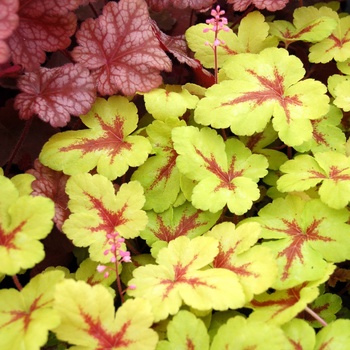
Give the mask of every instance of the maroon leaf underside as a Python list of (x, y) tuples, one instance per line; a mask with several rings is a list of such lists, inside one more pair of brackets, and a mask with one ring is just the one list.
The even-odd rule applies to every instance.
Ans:
[(252, 70), (248, 69), (247, 72), (255, 78), (260, 83), (261, 89), (256, 91), (246, 92), (241, 96), (233, 99), (228, 102), (222, 103), (221, 106), (235, 105), (239, 103), (253, 102), (255, 106), (259, 106), (268, 101), (276, 101), (284, 109), (287, 121), (288, 125), (291, 119), (290, 114), (289, 106), (294, 105), (301, 106), (302, 104), (297, 95), (291, 96), (284, 96), (285, 91), (283, 87), (284, 79), (282, 75), (280, 75), (276, 68), (274, 71), (274, 79), (270, 80), (263, 76), (258, 75), (257, 73)]
[(318, 230), (318, 227), (324, 219), (314, 220), (307, 228), (304, 232), (295, 219), (291, 221), (285, 219), (281, 219), (286, 227), (285, 229), (281, 229), (265, 226), (266, 229), (273, 231), (282, 232), (286, 233), (291, 242), (287, 247), (278, 253), (277, 257), (279, 258), (285, 256), (287, 262), (286, 263), (281, 279), (282, 281), (288, 278), (290, 268), (291, 268), (294, 261), (298, 259), (302, 264), (304, 261), (302, 250), (303, 246), (308, 242), (316, 241), (320, 241), (327, 242), (334, 241), (332, 238), (328, 237), (321, 236)]
[(165, 10), (172, 6), (178, 8), (183, 9), (189, 7), (195, 10), (199, 10), (208, 8), (213, 4), (215, 0), (146, 0), (147, 3), (150, 8), (155, 11), (160, 11)]
[(20, 119), (30, 119), (35, 113), (41, 119), (55, 127), (60, 127), (64, 126), (70, 121), (71, 115), (81, 115), (87, 113), (90, 109), (96, 97), (95, 83), (88, 70), (80, 65), (67, 64), (61, 67), (51, 69), (45, 68), (41, 68), (34, 72), (27, 73), (19, 79), (18, 86), (22, 92), (16, 96), (15, 104), (15, 108), (19, 109)]
[(11, 50), (12, 60), (15, 64), (20, 64), (28, 71), (32, 71), (36, 69), (45, 61), (46, 57), (45, 52), (53, 52), (58, 50), (67, 48), (70, 44), (70, 38), (74, 33), (76, 29), (76, 15), (71, 11), (76, 9), (80, 5), (80, 0), (63, 0), (59, 2), (52, 0), (20, 0), (20, 8), (18, 12), (19, 20), (19, 24), (17, 28), (8, 40), (8, 43)]
[(118, 4), (111, 2), (104, 7), (102, 15), (95, 20), (89, 19), (84, 22), (76, 35), (79, 46), (73, 49), (72, 55), (75, 60), (91, 70), (96, 80), (98, 90), (101, 95), (113, 95), (120, 91), (126, 95), (132, 95), (136, 92), (146, 92), (162, 84), (160, 70), (171, 71), (171, 61), (160, 47), (157, 39), (152, 30), (147, 5), (144, 0), (129, 1), (121, 0)]

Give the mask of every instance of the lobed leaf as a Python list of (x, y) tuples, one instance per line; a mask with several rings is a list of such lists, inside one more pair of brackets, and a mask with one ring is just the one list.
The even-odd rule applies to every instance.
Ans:
[(321, 350), (329, 348), (330, 349), (337, 349), (346, 348), (350, 346), (350, 320), (344, 319), (338, 319), (320, 330), (316, 336), (316, 341), (315, 350)]
[(238, 29), (237, 36), (231, 29), (228, 31), (220, 31), (216, 34), (214, 31), (208, 30), (213, 25), (207, 24), (199, 24), (189, 27), (185, 34), (189, 48), (195, 53), (195, 58), (199, 60), (206, 68), (214, 68), (214, 55), (213, 48), (209, 45), (215, 42), (215, 34), (223, 43), (216, 47), (217, 53), (218, 67), (222, 67), (223, 63), (233, 56), (239, 53), (258, 53), (268, 47), (274, 47), (278, 45), (276, 38), (269, 36), (269, 25), (265, 22), (265, 18), (259, 11), (253, 11), (243, 18)]
[(177, 153), (175, 152), (171, 138), (171, 132), (174, 127), (186, 125), (184, 121), (180, 121), (176, 119), (171, 119), (164, 122), (158, 120), (147, 126), (146, 131), (153, 148), (155, 155), (147, 159), (145, 163), (138, 167), (132, 175), (131, 179), (139, 181), (143, 187), (145, 191), (146, 202), (144, 208), (146, 211), (151, 209), (157, 212), (161, 212), (167, 209), (174, 204), (180, 192), (180, 173), (176, 166)]
[(46, 57), (45, 51), (49, 52), (53, 52), (67, 48), (71, 42), (70, 38), (74, 33), (76, 29), (76, 16), (73, 12), (80, 4), (80, 0), (62, 0), (59, 2), (52, 0), (32, 0), (30, 1), (20, 0), (20, 6), (18, 11), (19, 21), (19, 25), (8, 40), (8, 44), (11, 50), (12, 60), (15, 64), (21, 65), (28, 71), (34, 71), (45, 61)]
[(199, 319), (191, 312), (184, 310), (180, 310), (169, 323), (167, 327), (167, 336), (168, 340), (162, 340), (157, 345), (156, 350), (176, 350), (180, 349), (203, 350), (209, 350), (209, 337), (207, 330), (203, 321)]
[(116, 194), (112, 183), (108, 179), (101, 175), (91, 175), (86, 173), (72, 176), (67, 182), (66, 191), (70, 199), (68, 203), (68, 206), (72, 213), (62, 226), (63, 231), (73, 242), (77, 247), (89, 247), (90, 256), (92, 260), (105, 263), (110, 261), (110, 255), (104, 255), (104, 251), (109, 249), (107, 234), (116, 233), (125, 238), (133, 238), (139, 235), (139, 232), (144, 229), (147, 223), (147, 215), (142, 209), (145, 201), (141, 185), (135, 181), (125, 183), (121, 186)]
[(151, 151), (151, 145), (145, 137), (141, 136), (129, 136), (129, 134), (137, 128), (138, 119), (136, 106), (124, 97), (120, 96), (112, 96), (107, 100), (98, 98), (89, 113), (81, 117), (82, 121), (89, 129), (74, 131), (68, 131), (55, 134), (43, 147), (39, 157), (41, 163), (57, 171), (62, 171), (66, 174), (71, 175), (83, 172), (88, 172), (97, 166), (97, 172), (112, 180), (125, 174), (130, 166), (137, 167), (144, 163)]
[(167, 210), (161, 213), (156, 213), (151, 211), (147, 212), (149, 221), (145, 229), (140, 234), (141, 238), (145, 239), (148, 245), (151, 246), (158, 241), (169, 242), (181, 236), (185, 236), (192, 238), (201, 235), (209, 230), (214, 225), (221, 215), (221, 211), (214, 213), (198, 210), (189, 203), (187, 202), (178, 207), (171, 207)]
[(87, 113), (91, 108), (96, 96), (95, 83), (88, 70), (80, 65), (66, 64), (64, 66), (50, 69), (42, 67), (38, 70), (34, 72), (28, 72), (18, 80), (18, 87), (22, 92), (16, 96), (14, 107), (19, 110), (19, 115), (21, 119), (29, 119), (35, 114), (39, 116), (43, 121), (48, 122), (54, 127), (64, 127), (70, 120), (71, 115), (78, 115)]
[(261, 322), (253, 321), (237, 315), (236, 317), (230, 318), (227, 323), (220, 327), (211, 344), (210, 350), (243, 350), (247, 349), (266, 350), (276, 350), (285, 349), (285, 345), (287, 340), (282, 330), (277, 326)]
[(54, 215), (54, 204), (50, 199), (41, 197), (33, 197), (29, 195), (20, 195), (18, 190), (10, 179), (0, 175), (0, 186), (1, 190), (0, 207), (0, 254), (1, 260), (0, 269), (0, 273), (11, 275), (18, 273), (22, 269), (26, 269), (32, 267), (43, 259), (45, 254), (42, 243), (38, 240), (45, 238), (50, 232), (53, 226), (52, 219)]
[(224, 81), (209, 88), (206, 93), (206, 97), (199, 101), (194, 116), (196, 122), (205, 125), (210, 125), (215, 128), (225, 128), (230, 127), (233, 133), (237, 135), (251, 135), (256, 132), (262, 132), (272, 117), (273, 127), (278, 133), (280, 139), (290, 146), (296, 146), (312, 138), (312, 129), (311, 120), (318, 119), (327, 113), (329, 109), (329, 98), (325, 95), (326, 91), (325, 86), (321, 83), (312, 79), (301, 80), (305, 73), (302, 63), (296, 56), (290, 56), (286, 49), (268, 48), (257, 54), (239, 54), (226, 61), (222, 70), (229, 79)]
[(324, 6), (320, 8), (317, 8), (313, 6), (301, 7), (296, 9), (293, 13), (293, 24), (287, 21), (281, 20), (277, 20), (270, 23), (270, 33), (276, 36), (285, 43), (286, 47), (291, 43), (299, 40), (313, 43), (321, 41), (330, 35), (337, 25), (338, 16), (337, 13), (328, 7)]
[(280, 177), (277, 182), (277, 189), (284, 192), (305, 190), (312, 187), (321, 182), (318, 192), (322, 202), (335, 209), (341, 209), (345, 207), (350, 200), (350, 158), (343, 154), (333, 151), (327, 152), (319, 152), (314, 154), (314, 157), (307, 155), (298, 156), (282, 165), (280, 169), (285, 174)]
[(208, 8), (213, 2), (213, 0), (146, 0), (149, 6), (155, 11), (159, 12), (163, 10), (165, 10), (172, 6), (182, 9), (189, 7), (193, 8), (191, 9), (199, 10)]
[(49, 271), (37, 275), (31, 279), (29, 283), (20, 291), (13, 289), (4, 289), (0, 290), (0, 347), (2, 350), (25, 349), (38, 349), (45, 344), (48, 338), (48, 332), (59, 325), (60, 321), (59, 315), (53, 309), (54, 293), (56, 285), (63, 280), (65, 274), (61, 271)]
[(261, 155), (252, 154), (249, 149), (244, 146), (242, 142), (236, 139), (228, 139), (225, 143), (215, 130), (207, 128), (198, 129), (194, 127), (176, 127), (172, 133), (175, 150), (179, 155), (176, 161), (177, 166), (182, 173), (191, 179), (199, 182), (194, 187), (191, 199), (192, 204), (197, 208), (203, 210), (208, 210), (212, 212), (217, 212), (227, 205), (230, 211), (239, 215), (244, 214), (247, 210), (251, 208), (253, 201), (259, 199), (259, 191), (256, 183), (259, 179), (267, 174), (267, 161), (265, 157)]
[(108, 349), (115, 350), (119, 349), (140, 350), (154, 350), (158, 340), (157, 333), (150, 328), (153, 322), (153, 317), (149, 303), (145, 300), (140, 298), (133, 300), (127, 300), (115, 313), (113, 298), (104, 286), (100, 285), (91, 286), (82, 281), (66, 280), (57, 286), (55, 295), (54, 308), (60, 315), (62, 322), (55, 330), (56, 335), (60, 339), (67, 341), (77, 349)]
[(315, 344), (316, 340), (315, 330), (304, 321), (300, 319), (295, 318), (283, 325), (282, 324), (282, 328), (284, 332), (287, 337), (291, 347), (291, 349), (298, 349), (303, 350), (310, 349), (314, 349)]
[(157, 39), (153, 33), (145, 0), (138, 0), (132, 1), (122, 0), (117, 3), (111, 2), (104, 6), (102, 15), (95, 19), (90, 18), (84, 21), (76, 35), (79, 46), (75, 47), (72, 52), (73, 59), (90, 69), (97, 83), (98, 92), (102, 95), (113, 95), (120, 91), (126, 95), (132, 95), (136, 92), (146, 92), (159, 86), (162, 81), (160, 70), (171, 71), (171, 61), (160, 47)]
[(181, 236), (170, 242), (168, 247), (161, 249), (156, 259), (157, 265), (147, 265), (136, 268), (133, 273), (134, 278), (129, 281), (129, 285), (134, 284), (138, 287), (127, 292), (130, 296), (137, 297), (141, 296), (151, 302), (153, 313), (157, 322), (177, 313), (183, 303), (198, 310), (224, 310), (241, 307), (245, 302), (245, 297), (242, 289), (234, 273), (228, 270), (219, 268), (202, 269), (211, 263), (218, 252), (218, 243), (214, 238), (200, 236), (191, 240), (187, 237)]
[(268, 240), (262, 245), (269, 247), (273, 253), (278, 265), (278, 276), (272, 287), (278, 289), (291, 287), (307, 281), (312, 281), (320, 278), (325, 275), (329, 262), (336, 262), (347, 260), (350, 255), (350, 227), (346, 224), (349, 215), (346, 209), (338, 210), (330, 208), (318, 199), (305, 200), (298, 196), (289, 195), (285, 198), (278, 198), (260, 210), (258, 214), (259, 218), (251, 220), (259, 222), (262, 226), (262, 238)]
[(342, 109), (346, 112), (350, 111), (350, 101), (348, 93), (350, 85), (350, 76), (344, 76), (336, 74), (334, 74), (328, 78), (328, 88), (334, 98), (334, 99), (333, 103), (338, 107)]
[(19, 6), (19, 0), (2, 0), (0, 4), (0, 64), (7, 62), (10, 57), (10, 50), (5, 40), (11, 35), (18, 25), (19, 19), (17, 13)]
[(260, 237), (261, 229), (259, 223), (244, 223), (236, 228), (234, 224), (229, 222), (224, 222), (213, 227), (206, 235), (207, 236), (216, 238), (219, 242), (219, 252), (213, 262), (213, 267), (218, 268), (226, 268), (236, 274), (243, 288), (248, 300), (252, 299), (255, 294), (259, 294), (265, 292), (273, 283), (277, 275), (277, 266), (274, 257), (268, 248), (256, 244)]

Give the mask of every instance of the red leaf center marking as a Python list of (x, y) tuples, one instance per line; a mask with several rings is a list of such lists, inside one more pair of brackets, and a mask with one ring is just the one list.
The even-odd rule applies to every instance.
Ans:
[(326, 141), (325, 134), (322, 133), (318, 130), (317, 129), (318, 124), (322, 121), (322, 119), (320, 120), (311, 120), (311, 122), (313, 129), (313, 139), (320, 145), (322, 144), (328, 147), (330, 147), (329, 143)]
[(40, 305), (39, 304), (40, 299), (42, 298), (42, 294), (33, 300), (33, 301), (28, 311), (18, 310), (5, 311), (4, 313), (6, 313), (12, 315), (12, 318), (6, 323), (1, 326), (0, 325), (0, 329), (5, 327), (12, 323), (17, 322), (17, 321), (22, 319), (23, 325), (23, 330), (26, 332), (31, 321), (31, 317), (33, 312), (38, 309), (44, 307), (48, 304), (52, 302), (52, 300), (46, 302)]
[(287, 290), (287, 297), (275, 300), (270, 300), (262, 301), (252, 300), (251, 303), (254, 307), (262, 307), (277, 306), (278, 308), (273, 314), (271, 318), (273, 318), (279, 314), (280, 313), (299, 302), (300, 298), (300, 293), (303, 288), (307, 285), (307, 282), (304, 282), (303, 284)]
[(218, 178), (221, 180), (221, 184), (215, 188), (215, 192), (221, 188), (227, 188), (230, 190), (234, 191), (236, 187), (231, 181), (235, 178), (242, 176), (244, 170), (235, 171), (234, 167), (236, 159), (237, 158), (233, 157), (231, 163), (227, 172), (223, 170), (217, 162), (213, 154), (210, 155), (210, 158), (205, 156), (200, 150), (196, 149), (195, 148), (195, 152), (204, 160), (206, 169), (214, 174)]
[(186, 340), (186, 349), (189, 350), (195, 350), (195, 346), (193, 342), (190, 338), (187, 337)]
[(69, 146), (64, 147), (60, 148), (60, 152), (65, 152), (73, 150), (81, 150), (83, 154), (89, 153), (98, 150), (107, 150), (109, 155), (114, 155), (120, 153), (124, 149), (130, 150), (132, 147), (132, 145), (124, 141), (123, 129), (124, 121), (117, 116), (112, 126), (104, 122), (99, 115), (95, 114), (95, 116), (98, 120), (100, 124), (101, 128), (104, 132), (102, 136), (96, 139), (84, 138)]
[(125, 322), (119, 331), (113, 334), (108, 333), (103, 327), (103, 322), (99, 319), (94, 321), (91, 316), (80, 309), (80, 314), (84, 320), (84, 321), (88, 327), (87, 332), (89, 335), (98, 340), (98, 348), (95, 350), (102, 350), (114, 348), (119, 347), (124, 347), (126, 348), (134, 342), (129, 339), (124, 339), (127, 330), (130, 325), (131, 321), (129, 320)]
[(230, 260), (230, 258), (234, 253), (237, 247), (241, 242), (242, 241), (239, 241), (235, 243), (235, 247), (231, 248), (226, 251), (224, 251), (223, 252), (221, 242), (219, 245), (219, 253), (215, 258), (213, 262), (213, 267), (218, 268), (225, 268), (232, 271), (238, 275), (246, 277), (249, 276), (253, 276), (257, 278), (259, 277), (259, 275), (248, 270), (251, 264), (252, 263), (248, 263), (241, 265), (233, 265)]
[(327, 178), (332, 180), (337, 183), (339, 181), (349, 181), (350, 179), (350, 175), (348, 174), (343, 174), (341, 173), (345, 171), (349, 172), (349, 167), (340, 169), (335, 166), (330, 166), (328, 177), (325, 175), (317, 171), (312, 170), (307, 172), (313, 175), (309, 177), (311, 178), (310, 179), (316, 178), (327, 179)]
[[(289, 29), (286, 29), (284, 33), (283, 34), (284, 38), (293, 39), (294, 39), (298, 40), (303, 34), (311, 32), (313, 28), (317, 26), (317, 25), (321, 23), (314, 23), (314, 24), (306, 26), (306, 27), (296, 33), (297, 34), (292, 34)], [(289, 40), (286, 42), (290, 43), (294, 40)]]
[(164, 241), (169, 242), (180, 236), (186, 236), (188, 232), (194, 229), (207, 224), (207, 222), (195, 222), (198, 218), (201, 211), (198, 210), (193, 214), (189, 216), (183, 215), (178, 225), (174, 226), (166, 225), (161, 217), (157, 215), (157, 222), (159, 227), (152, 231), (158, 239)]
[(328, 52), (335, 48), (336, 47), (342, 48), (343, 45), (350, 41), (350, 38), (347, 38), (348, 35), (350, 31), (350, 29), (347, 29), (347, 30), (344, 34), (341, 39), (337, 37), (333, 34), (332, 34), (327, 38), (333, 40), (334, 42), (333, 46), (329, 48), (329, 49), (325, 51)]
[(21, 232), (23, 227), (26, 223), (26, 221), (22, 221), (17, 227), (11, 231), (5, 231), (0, 222), (0, 246), (4, 246), (5, 247), (9, 250), (10, 249), (16, 249), (17, 247), (14, 243), (13, 241), (18, 233)]
[[(174, 289), (176, 285), (183, 284), (188, 284), (194, 288), (197, 286), (205, 286), (209, 287), (214, 288), (216, 287), (209, 285), (205, 282), (203, 282), (200, 278), (196, 277), (187, 277), (186, 275), (190, 266), (191, 266), (192, 262), (191, 262), (184, 266), (180, 263), (174, 266), (174, 278), (173, 280), (167, 279), (162, 280), (160, 283), (167, 286), (166, 290), (163, 295), (163, 300), (166, 298), (170, 291)], [(193, 262), (199, 256), (195, 255), (193, 258)]]
[[(115, 233), (116, 227), (124, 224), (128, 221), (123, 215), (128, 206), (126, 202), (121, 209), (115, 212), (107, 209), (104, 205), (103, 201), (94, 197), (88, 193), (84, 192), (84, 195), (88, 197), (94, 208), (98, 211), (98, 215), (101, 219), (101, 223), (98, 226), (90, 228), (91, 232), (105, 231), (106, 234), (111, 233)], [(108, 240), (108, 238), (105, 239)]]
[(285, 229), (281, 229), (270, 227), (265, 226), (265, 228), (273, 231), (282, 232), (286, 233), (292, 241), (284, 250), (278, 253), (278, 257), (286, 256), (286, 263), (282, 277), (282, 280), (284, 280), (288, 277), (289, 271), (295, 259), (299, 259), (302, 264), (304, 261), (302, 251), (303, 244), (309, 241), (322, 241), (324, 242), (335, 241), (329, 237), (324, 237), (320, 235), (319, 236), (318, 227), (323, 220), (323, 218), (318, 220), (314, 219), (314, 220), (307, 228), (304, 232), (295, 219), (293, 221), (289, 221), (285, 219), (282, 220), (286, 227)]
[(221, 106), (235, 105), (235, 104), (255, 101), (255, 105), (261, 105), (265, 102), (270, 100), (274, 100), (279, 103), (284, 110), (286, 115), (287, 123), (289, 123), (291, 118), (290, 114), (289, 105), (294, 105), (301, 106), (302, 104), (297, 95), (291, 96), (284, 96), (284, 86), (283, 88), (284, 77), (280, 74), (276, 68), (274, 70), (274, 78), (275, 79), (271, 80), (263, 76), (259, 76), (257, 73), (250, 69), (245, 70), (257, 79), (261, 86), (261, 89), (257, 91), (245, 92), (241, 96), (221, 104)]
[(153, 183), (150, 186), (150, 190), (152, 190), (159, 183), (164, 180), (166, 184), (169, 179), (175, 166), (176, 162), (177, 154), (175, 150), (171, 149), (167, 157), (168, 161), (165, 165), (157, 170), (157, 174), (155, 174)]

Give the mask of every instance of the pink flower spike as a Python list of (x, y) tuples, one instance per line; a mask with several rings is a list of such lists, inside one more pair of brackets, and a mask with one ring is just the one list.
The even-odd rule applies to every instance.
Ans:
[(109, 276), (109, 272), (107, 272), (104, 274), (104, 278), (108, 278)]
[(132, 284), (129, 286), (128, 285), (128, 289), (133, 290), (135, 290), (137, 288), (136, 285)]

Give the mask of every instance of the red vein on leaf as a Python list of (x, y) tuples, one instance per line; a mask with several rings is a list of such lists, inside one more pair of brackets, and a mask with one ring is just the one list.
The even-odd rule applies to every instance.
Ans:
[(158, 169), (157, 168), (157, 172), (154, 176), (154, 180), (152, 184), (150, 185), (149, 189), (151, 190), (164, 180), (166, 184), (169, 179), (176, 164), (177, 152), (176, 154), (175, 150), (171, 150), (170, 153), (167, 158), (168, 162), (163, 166)]
[(126, 332), (130, 325), (131, 321), (129, 320), (124, 323), (119, 331), (113, 334), (108, 333), (103, 327), (103, 323), (100, 319), (96, 320), (93, 320), (92, 316), (86, 313), (80, 308), (79, 312), (87, 326), (88, 326), (87, 333), (98, 341), (98, 346), (95, 350), (101, 350), (110, 349), (118, 347), (124, 347), (126, 348), (131, 345), (133, 341), (129, 339), (124, 339)]
[(207, 224), (207, 222), (195, 222), (198, 218), (201, 211), (198, 210), (193, 214), (189, 216), (183, 215), (178, 225), (174, 226), (166, 225), (161, 217), (157, 215), (157, 220), (158, 226), (153, 232), (157, 238), (163, 241), (169, 242), (180, 236), (186, 236), (188, 232), (194, 229)]
[(17, 247), (13, 242), (13, 241), (18, 233), (22, 231), (22, 229), (26, 223), (28, 221), (24, 221), (17, 225), (17, 227), (10, 231), (6, 231), (2, 226), (0, 222), (0, 246), (3, 246), (9, 250), (12, 249), (16, 249)]
[(314, 219), (312, 223), (309, 225), (305, 231), (301, 228), (296, 220), (290, 221), (283, 219), (282, 220), (286, 227), (285, 229), (281, 229), (272, 227), (265, 227), (265, 228), (273, 231), (282, 232), (286, 233), (292, 241), (285, 249), (278, 253), (277, 258), (284, 256), (286, 257), (286, 262), (281, 280), (285, 280), (288, 276), (288, 272), (292, 265), (295, 259), (299, 259), (302, 264), (304, 261), (302, 251), (303, 244), (309, 241), (321, 241), (325, 242), (334, 241), (334, 239), (327, 237), (320, 236), (317, 229), (320, 224), (324, 219), (323, 218), (318, 220)]

